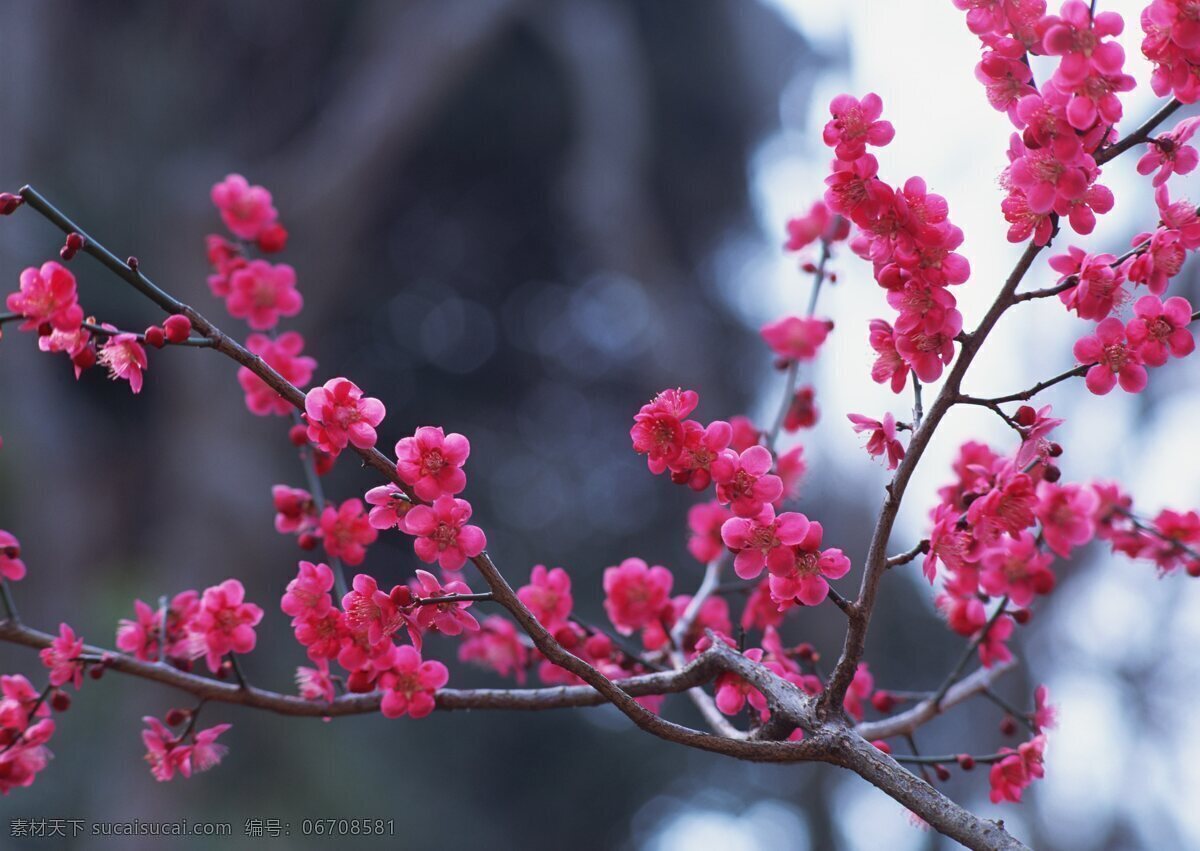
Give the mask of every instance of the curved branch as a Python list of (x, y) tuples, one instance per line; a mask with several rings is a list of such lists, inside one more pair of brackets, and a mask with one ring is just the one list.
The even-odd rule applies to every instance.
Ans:
[(995, 681), (1017, 665), (1013, 659), (987, 668), (981, 668), (949, 688), (939, 702), (930, 697), (925, 699), (908, 710), (878, 721), (860, 723), (853, 728), (862, 738), (872, 741), (911, 733), (947, 710), (977, 695), (986, 693)]
[(980, 347), (1001, 316), (1014, 302), (1014, 293), (1042, 247), (1030, 241), (990, 308), (974, 331), (964, 339), (961, 350), (940, 392), (927, 413), (924, 422), (913, 434), (906, 454), (889, 485), (871, 540), (859, 595), (849, 612), (849, 625), (842, 651), (822, 699), (822, 712), (827, 714), (840, 712), (843, 699), (861, 659), (881, 577), (887, 568), (887, 549), (891, 533), (907, 484), (943, 417), (957, 401), (962, 381)]
[(1096, 165), (1102, 165), (1110, 161), (1136, 145), (1149, 141), (1154, 130), (1171, 115), (1183, 105), (1179, 100), (1173, 98), (1138, 128), (1123, 139), (1099, 152), (1095, 157)]

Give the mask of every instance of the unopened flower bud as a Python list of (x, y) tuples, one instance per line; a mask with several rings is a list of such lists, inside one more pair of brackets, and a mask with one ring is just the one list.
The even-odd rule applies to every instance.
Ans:
[(308, 444), (307, 429), (304, 425), (297, 424), (290, 428), (288, 434), (289, 441), (296, 447), (302, 447)]
[(265, 253), (274, 253), (284, 250), (288, 239), (288, 231), (277, 222), (264, 228), (259, 234), (256, 241), (259, 249)]
[(15, 211), (24, 201), (20, 196), (5, 192), (0, 194), (0, 215), (9, 215)]
[(1000, 726), (1000, 730), (1004, 736), (1012, 736), (1016, 734), (1017, 730), (1017, 721), (1010, 715), (1006, 715), (1001, 722)]
[(178, 344), (186, 341), (190, 336), (192, 329), (192, 324), (190, 320), (187, 316), (180, 314), (175, 314), (168, 317), (162, 325), (167, 341)]
[(973, 770), (976, 764), (974, 758), (966, 753), (957, 755), (957, 761), (960, 768), (965, 771)]
[(950, 772), (946, 767), (939, 763), (934, 765), (934, 771), (939, 781), (945, 782), (949, 780), (951, 776)]
[(177, 726), (186, 722), (191, 717), (191, 711), (177, 708), (172, 708), (165, 714), (165, 721), (168, 726)]
[(888, 691), (878, 690), (871, 697), (871, 702), (875, 709), (882, 713), (888, 712), (895, 706), (895, 700)]
[(144, 333), (146, 343), (156, 348), (163, 348), (166, 343), (166, 335), (164, 329), (159, 326), (149, 326)]
[(50, 699), (50, 704), (54, 711), (61, 712), (67, 711), (71, 705), (71, 699), (69, 695), (62, 691), (56, 689)]

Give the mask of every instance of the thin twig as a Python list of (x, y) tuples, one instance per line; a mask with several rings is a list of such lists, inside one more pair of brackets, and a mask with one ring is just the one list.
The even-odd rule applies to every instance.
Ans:
[(1095, 156), (1096, 165), (1103, 165), (1138, 144), (1148, 141), (1156, 128), (1183, 105), (1178, 99), (1173, 98), (1162, 107), (1133, 132), (1129, 134), (1123, 139), (1100, 151)]
[(1001, 600), (996, 610), (978, 634), (968, 643), (954, 668), (935, 692), (931, 700), (935, 706), (940, 706), (941, 701), (953, 685), (957, 683), (966, 667), (995, 624), (1006, 611), (1009, 599), (1006, 594)]

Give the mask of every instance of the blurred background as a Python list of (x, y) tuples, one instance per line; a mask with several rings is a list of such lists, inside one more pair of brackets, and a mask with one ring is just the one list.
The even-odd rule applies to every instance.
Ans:
[[(996, 182), (1011, 129), (972, 77), (979, 46), (952, 3), (791, 0), (408, 0), (404, 2), (0, 3), (0, 189), (31, 183), (121, 256), (136, 253), (148, 275), (237, 335), (242, 329), (207, 292), (203, 235), (220, 230), (207, 188), (233, 170), (274, 190), (307, 309), (293, 322), (320, 363), (317, 380), (345, 374), (388, 405), (380, 448), (428, 423), (471, 437), (468, 493), (498, 564), (519, 585), (535, 562), (568, 567), (581, 613), (600, 622), (600, 573), (631, 554), (674, 569), (677, 593), (693, 591), (702, 569), (685, 551), (688, 492), (646, 472), (628, 446), (629, 421), (640, 404), (668, 385), (698, 389), (704, 421), (745, 413), (766, 424), (783, 389), (756, 328), (804, 306), (808, 280), (781, 250), (784, 222), (819, 197), (829, 157), (819, 138), (831, 95), (878, 91), (898, 135), (878, 158), (891, 184), (917, 173), (948, 200), (974, 274), (955, 294), (971, 327), (1012, 265)], [(758, 767), (681, 749), (637, 733), (616, 711), (442, 714), (417, 722), (365, 717), (326, 723), (211, 706), (204, 723), (233, 722), (225, 764), (190, 781), (156, 784), (141, 757), (140, 718), (187, 702), (165, 688), (112, 675), (85, 685), (51, 744), (58, 757), (33, 786), (0, 800), (2, 847), (29, 847), (7, 836), (10, 818), (231, 821), (235, 840), (188, 847), (265, 847), (271, 840), (242, 838), (246, 819), (396, 818), (405, 848), (932, 849), (947, 843), (910, 826), (904, 809), (854, 776), (818, 766)], [(16, 589), (24, 619), (49, 631), (65, 618), (91, 642), (111, 646), (116, 622), (143, 600), (237, 576), (267, 613), (245, 671), (256, 684), (291, 692), (293, 668), (306, 660), (277, 604), (300, 553), (271, 527), (270, 485), (304, 483), (282, 420), (250, 417), (228, 361), (195, 350), (155, 353), (140, 397), (92, 372), (76, 385), (65, 358), (44, 356), (15, 329), (0, 344), (0, 526), (20, 536), (31, 575)], [(1049, 744), (1046, 777), (1021, 807), (988, 805), (985, 771), (954, 778), (945, 791), (1039, 849), (1200, 847), (1200, 713), (1195, 712), (1200, 609), (1198, 584), (1089, 549), (1056, 569), (1061, 583), (1014, 645), (1027, 665), (999, 690), (1021, 706), (1046, 682), (1062, 719)], [(799, 504), (856, 563), (841, 589), (852, 594), (887, 472), (863, 453), (845, 413), (908, 415), (909, 401), (869, 382), (868, 318), (889, 313), (867, 266), (843, 251), (819, 310), (839, 325), (812, 372), (823, 419), (802, 437), (809, 469)], [(1189, 447), (1200, 412), (1196, 358), (1153, 372), (1147, 393), (1097, 399), (1063, 384), (1045, 397), (1065, 414), (1066, 478), (1119, 477), (1147, 513), (1200, 504), (1200, 453)], [(866, 654), (879, 687), (926, 690), (939, 684), (963, 646), (936, 618), (929, 588), (913, 568), (888, 577)], [(1071, 365), (1070, 345), (1087, 327), (1054, 304), (1037, 302), (1006, 317), (966, 383), (977, 396), (1010, 393)], [(1011, 435), (984, 410), (948, 417), (911, 486), (892, 549), (912, 546), (959, 443), (971, 435), (1010, 450)], [(1104, 172), (1119, 202), (1087, 245), (1117, 253), (1156, 219), (1148, 185), (1124, 157)], [(924, 752), (990, 751), (1003, 744), (997, 708), (978, 701), (919, 731)], [(74, 261), (85, 308), (123, 327), (142, 328), (161, 317), (88, 258)], [(0, 223), (0, 273), (14, 290), (19, 270), (55, 256), (62, 234), (25, 211)], [(836, 657), (844, 622), (833, 607), (793, 615), (783, 635)], [(1142, 86), (1125, 99), (1127, 127), (1155, 109), (1138, 48), (1137, 3), (1101, 1), (1126, 15), (1128, 67)], [(385, 534), (363, 566), (387, 585), (408, 579), (417, 563), (406, 538)], [(375, 480), (344, 460), (325, 483), (333, 499), (360, 495)], [(430, 643), (461, 688), (502, 682), (453, 662), (454, 645)], [(0, 669), (41, 678), (35, 653), (3, 646)], [(161, 848), (155, 841), (82, 840), (61, 847)], [(699, 725), (686, 698), (672, 697), (665, 712)], [(1172, 292), (1197, 297), (1190, 266)], [(1026, 286), (1054, 281), (1043, 260)]]

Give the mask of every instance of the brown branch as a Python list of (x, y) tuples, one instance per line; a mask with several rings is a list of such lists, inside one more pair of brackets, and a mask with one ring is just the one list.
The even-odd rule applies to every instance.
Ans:
[(979, 694), (985, 693), (994, 682), (1017, 665), (1013, 659), (987, 668), (981, 668), (949, 688), (939, 702), (929, 696), (908, 710), (880, 720), (860, 723), (854, 729), (862, 738), (872, 741), (911, 733), (934, 718), (951, 708)]
[[(903, 769), (852, 732), (838, 712), (822, 723), (813, 701), (788, 682), (719, 641), (683, 668), (614, 682), (561, 646), (519, 599), (486, 551), (471, 559), (491, 589), (493, 599), (508, 610), (544, 657), (587, 683), (583, 686), (525, 690), (441, 690), (436, 703), (442, 709), (479, 708), (535, 709), (612, 703), (641, 729), (666, 741), (750, 761), (773, 762), (824, 761), (850, 768), (899, 801), (917, 811), (938, 830), (972, 848), (1024, 848), (1001, 829), (971, 814)], [(1031, 244), (976, 332), (968, 338), (945, 386), (918, 430), (889, 490), (876, 530), (858, 602), (849, 606), (850, 624), (845, 647), (824, 700), (839, 706), (861, 655), (879, 576), (886, 565), (886, 545), (903, 490), (934, 429), (957, 395), (962, 376), (986, 334), (1011, 301), (1012, 292), (1040, 249)], [(772, 722), (753, 740), (707, 734), (666, 720), (641, 706), (634, 697), (693, 688), (712, 678), (716, 670), (732, 671), (762, 692), (772, 713)], [(168, 313), (187, 315), (197, 333), (211, 341), (211, 347), (247, 368), (298, 410), (303, 410), (305, 394), (187, 304), (170, 295), (88, 235), (29, 185), (20, 191), (26, 203), (66, 233), (76, 232), (85, 237), (84, 250)], [(380, 695), (348, 695), (327, 703), (219, 682), (120, 654), (110, 654), (112, 669), (167, 684), (204, 699), (249, 706), (291, 715), (332, 716), (375, 711)], [(376, 449), (350, 449), (417, 503), (411, 490), (398, 476), (394, 462)], [(35, 647), (46, 647), (54, 638), (11, 621), (0, 622), (0, 640)], [(770, 740), (790, 727), (805, 729), (805, 738), (798, 742)], [(103, 650), (88, 647), (87, 652), (105, 654)]]
[(1173, 98), (1134, 131), (1119, 141), (1097, 153), (1095, 159), (1097, 165), (1102, 165), (1110, 161), (1136, 145), (1149, 141), (1154, 130), (1183, 105), (1179, 100)]

